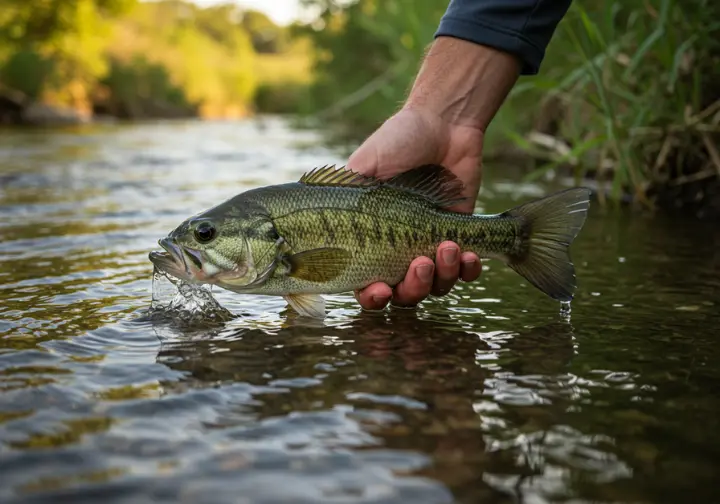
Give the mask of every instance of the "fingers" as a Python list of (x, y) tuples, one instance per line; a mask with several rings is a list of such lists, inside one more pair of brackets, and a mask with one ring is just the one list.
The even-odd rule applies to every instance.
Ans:
[(355, 292), (355, 297), (363, 308), (367, 310), (378, 310), (384, 308), (392, 298), (393, 305), (400, 307), (410, 307), (416, 305), (430, 294), (434, 278), (435, 264), (427, 257), (420, 257), (413, 260), (404, 279), (395, 287), (394, 291), (386, 284), (380, 282), (372, 284), (364, 289)]
[(482, 270), (480, 258), (474, 253), (470, 252), (461, 253), (458, 245), (449, 241), (439, 244), (435, 265), (429, 257), (419, 257), (412, 261), (405, 277), (394, 289), (381, 282), (372, 284), (362, 290), (355, 292), (355, 297), (363, 308), (367, 310), (379, 310), (384, 308), (392, 298), (393, 305), (400, 307), (411, 307), (416, 305), (431, 294), (438, 296), (446, 295), (452, 288), (459, 278), (466, 282), (475, 281), (480, 275)]
[(391, 288), (388, 285), (381, 282), (377, 282), (366, 287), (366, 288), (359, 291), (355, 291), (355, 297), (363, 308), (367, 310), (378, 310), (384, 308), (391, 298), (393, 293)]
[(475, 253), (469, 252), (464, 252), (461, 256), (460, 261), (461, 265), (460, 270), (460, 278), (465, 282), (471, 282), (476, 280), (481, 275), (482, 269), (481, 261)]
[(433, 285), (435, 266), (431, 259), (427, 257), (418, 257), (412, 261), (405, 279), (396, 286), (392, 299), (393, 305), (400, 307), (411, 307), (417, 304), (429, 295)]
[(430, 293), (436, 296), (441, 296), (448, 293), (452, 288), (458, 279), (460, 272), (460, 250), (457, 244), (449, 241), (444, 241), (438, 247), (436, 258), (436, 269), (434, 283)]
[(449, 241), (439, 244), (436, 260), (436, 271), (434, 284), (431, 291), (432, 295), (437, 296), (442, 296), (448, 293), (453, 287), (459, 278), (466, 282), (470, 282), (476, 280), (480, 275), (482, 270), (480, 258), (474, 252), (467, 252), (461, 253), (458, 245)]

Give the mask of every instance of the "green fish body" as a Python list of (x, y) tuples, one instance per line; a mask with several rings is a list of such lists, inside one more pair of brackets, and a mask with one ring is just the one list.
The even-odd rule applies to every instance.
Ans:
[(589, 191), (584, 188), (569, 189), (495, 215), (463, 214), (446, 208), (462, 200), (463, 184), (442, 166), (425, 165), (383, 181), (331, 166), (307, 172), (298, 182), (263, 187), (245, 192), (184, 222), (160, 243), (170, 254), (152, 252), (150, 258), (159, 268), (188, 281), (215, 284), (235, 292), (283, 296), (302, 315), (322, 317), (326, 310), (321, 295), (351, 291), (380, 281), (394, 286), (403, 279), (412, 260), (420, 256), (434, 258), (439, 244), (446, 240), (455, 241), (462, 250), (475, 252), (479, 257), (500, 259), (550, 297), (563, 301), (571, 300), (575, 289), (575, 275), (568, 248), (584, 223), (589, 205)]

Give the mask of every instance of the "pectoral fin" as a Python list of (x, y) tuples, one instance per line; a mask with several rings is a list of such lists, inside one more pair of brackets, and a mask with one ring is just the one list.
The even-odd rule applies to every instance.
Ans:
[(318, 248), (293, 254), (287, 258), (290, 267), (289, 276), (313, 282), (327, 282), (335, 278), (345, 271), (349, 263), (351, 256), (349, 252), (344, 249), (338, 248)]
[(325, 301), (322, 296), (314, 294), (296, 294), (283, 296), (290, 306), (301, 315), (314, 318), (324, 318), (326, 313), (325, 310)]

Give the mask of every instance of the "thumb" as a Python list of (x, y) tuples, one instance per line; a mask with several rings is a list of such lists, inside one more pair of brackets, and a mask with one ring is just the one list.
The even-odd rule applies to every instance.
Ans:
[(373, 136), (371, 136), (356, 149), (349, 158), (345, 168), (361, 174), (369, 176), (376, 176), (378, 171), (379, 159)]
[(442, 158), (438, 151), (438, 136), (428, 127), (417, 113), (401, 112), (390, 118), (368, 138), (350, 157), (347, 164), (348, 168), (363, 174), (385, 179), (424, 164), (437, 162)]

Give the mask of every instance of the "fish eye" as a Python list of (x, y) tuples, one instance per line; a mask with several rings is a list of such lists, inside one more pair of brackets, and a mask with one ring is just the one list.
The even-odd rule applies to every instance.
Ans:
[(216, 230), (215, 226), (211, 222), (203, 221), (196, 226), (194, 232), (194, 236), (197, 241), (201, 243), (207, 243), (213, 240), (216, 236)]

